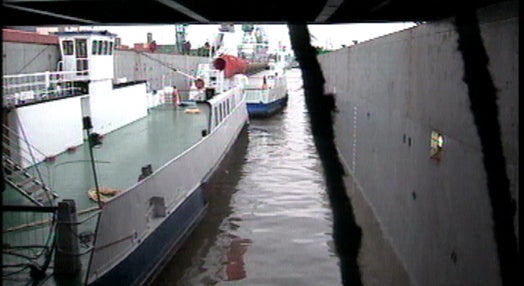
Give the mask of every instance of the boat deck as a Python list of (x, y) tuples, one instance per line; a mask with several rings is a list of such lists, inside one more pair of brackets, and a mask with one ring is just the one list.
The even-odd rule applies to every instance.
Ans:
[[(147, 116), (105, 135), (100, 146), (95, 147), (94, 152), (99, 187), (109, 187), (125, 190), (137, 183), (142, 167), (151, 164), (154, 171), (182, 153), (202, 138), (202, 130), (207, 129), (208, 119), (205, 113), (186, 113), (184, 108), (166, 104), (150, 110)], [(3, 270), (3, 282), (10, 285), (29, 285), (31, 281), (27, 265), (36, 263), (40, 265), (45, 264), (43, 250), (49, 249), (52, 236), (52, 213), (26, 212), (3, 212), (3, 240), (7, 250), (3, 254), (3, 261), (12, 266)], [(96, 226), (96, 212), (98, 204), (88, 196), (88, 190), (94, 187), (94, 179), (87, 144), (82, 144), (73, 152), (60, 153), (53, 162), (43, 162), (38, 165), (46, 185), (60, 196), (55, 200), (75, 199), (79, 220), (86, 221), (77, 226), (79, 235), (92, 234)], [(46, 273), (45, 285), (82, 285), (85, 280), (90, 257), (89, 250), (93, 239), (87, 239), (90, 241), (80, 244), (80, 258), (82, 267), (78, 276), (53, 276), (54, 261), (51, 262), (50, 269)], [(8, 186), (2, 195), (4, 205), (33, 205), (30, 201)]]
[[(143, 166), (151, 164), (154, 171), (187, 149), (201, 139), (202, 129), (207, 129), (208, 123), (207, 117), (204, 113), (194, 114), (184, 112), (184, 108), (166, 104), (149, 110), (149, 115), (103, 136), (102, 145), (94, 147), (94, 155), (99, 186), (126, 190), (137, 182)], [(67, 199), (75, 199), (78, 211), (98, 205), (88, 197), (87, 191), (95, 187), (89, 152), (86, 144), (81, 144), (74, 152), (65, 152), (57, 156), (53, 162), (43, 162), (38, 165), (47, 186), (59, 195), (58, 200)], [(24, 198), (16, 194), (9, 195), (4, 193), (4, 204), (20, 204)]]

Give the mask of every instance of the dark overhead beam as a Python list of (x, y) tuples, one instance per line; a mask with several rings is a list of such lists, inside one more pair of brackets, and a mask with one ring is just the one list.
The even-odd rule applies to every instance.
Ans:
[(200, 22), (206, 23), (210, 23), (211, 21), (195, 12), (177, 2), (173, 0), (155, 0), (158, 2), (185, 15)]
[(327, 21), (331, 17), (344, 1), (345, 0), (327, 0), (327, 1), (324, 7), (317, 17), (314, 21), (314, 22), (318, 23), (322, 23)]
[(71, 2), (75, 1), (77, 2), (86, 1), (84, 0), (3, 0), (4, 3), (35, 3), (54, 2)]
[(3, 7), (9, 8), (26, 12), (43, 15), (52, 17), (62, 19), (68, 20), (84, 24), (100, 24), (99, 22), (86, 19), (79, 18), (52, 12), (41, 10), (25, 7), (12, 4), (9, 4), (3, 3)]
[(375, 12), (379, 10), (388, 5), (391, 1), (392, 0), (388, 0), (384, 1), (375, 6), (369, 11), (374, 12)]

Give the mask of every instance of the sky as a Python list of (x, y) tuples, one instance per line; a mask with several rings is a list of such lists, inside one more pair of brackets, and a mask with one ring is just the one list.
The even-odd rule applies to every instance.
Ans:
[[(395, 23), (377, 23), (355, 24), (322, 24), (308, 25), (312, 40), (313, 46), (319, 46), (330, 49), (336, 49), (340, 48), (344, 45), (348, 46), (352, 45), (354, 41), (362, 42), (368, 40), (387, 34), (402, 30), (415, 26), (413, 22), (397, 22)], [(162, 45), (171, 44), (175, 44), (175, 25), (149, 25), (147, 26), (111, 26), (93, 27), (97, 29), (105, 29), (118, 35), (122, 40), (122, 44), (131, 46), (135, 43), (143, 43), (147, 41), (147, 33), (151, 32), (156, 43)], [(207, 41), (212, 42), (218, 30), (219, 25), (213, 24), (197, 24), (187, 26), (187, 35), (186, 39), (190, 41), (193, 49), (201, 46)], [(280, 43), (286, 47), (290, 47), (287, 25), (277, 24), (264, 24), (263, 27), (269, 39), (270, 50), (276, 49)], [(242, 35), (241, 25), (235, 25), (236, 32), (235, 36), (240, 40)]]

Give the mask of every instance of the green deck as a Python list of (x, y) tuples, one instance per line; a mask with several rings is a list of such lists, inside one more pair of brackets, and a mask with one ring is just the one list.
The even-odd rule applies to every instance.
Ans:
[[(104, 136), (102, 145), (94, 149), (99, 185), (126, 190), (136, 183), (144, 165), (151, 164), (154, 171), (190, 147), (201, 139), (203, 129), (207, 129), (208, 121), (205, 113), (195, 114), (185, 113), (183, 108), (176, 108), (167, 104), (150, 110), (149, 115)], [(82, 144), (73, 152), (65, 152), (57, 156), (55, 162), (42, 162), (38, 165), (46, 184), (59, 195), (58, 201), (65, 199), (74, 199), (79, 212), (96, 207), (97, 203), (88, 197), (87, 191), (95, 186), (87, 144)], [(6, 229), (30, 223), (50, 221), (51, 213), (23, 213), (3, 212), (3, 241), (5, 250), (25, 255), (34, 255), (34, 248), (21, 249), (16, 246), (33, 245), (50, 245), (50, 223), (43, 223), (30, 227), (26, 226), (19, 230), (6, 232)], [(15, 267), (3, 269), (3, 283), (7, 285), (27, 285), (29, 277), (29, 269)], [(54, 277), (46, 281), (46, 285), (80, 285), (84, 280), (90, 255), (80, 255), (83, 266), (80, 275), (61, 281)], [(33, 204), (9, 186), (3, 193), (3, 205), (29, 205)], [(3, 257), (5, 264), (15, 265), (29, 262), (16, 255), (7, 255), (4, 252)], [(78, 233), (94, 231), (96, 219), (90, 219), (78, 226)], [(79, 220), (92, 216), (92, 212), (88, 212), (84, 215), (79, 216)], [(43, 266), (44, 255), (34, 261)], [(81, 246), (80, 251), (87, 254), (88, 246)], [(47, 275), (53, 272), (49, 269)], [(53, 261), (49, 267), (53, 268)]]
[[(102, 141), (102, 145), (94, 148), (97, 176), (100, 187), (110, 187), (125, 190), (137, 182), (143, 165), (151, 164), (154, 171), (196, 143), (201, 137), (202, 130), (207, 128), (208, 123), (205, 113), (195, 114), (185, 113), (183, 108), (176, 108), (171, 105), (164, 105), (150, 110), (147, 116), (105, 135)], [(96, 206), (96, 202), (92, 201), (87, 195), (87, 191), (94, 186), (94, 179), (87, 144), (82, 144), (73, 152), (65, 152), (57, 156), (54, 162), (42, 162), (38, 166), (47, 186), (59, 195), (58, 200), (67, 199), (75, 199), (78, 210)], [(4, 194), (4, 204), (16, 204), (23, 200), (21, 196)]]

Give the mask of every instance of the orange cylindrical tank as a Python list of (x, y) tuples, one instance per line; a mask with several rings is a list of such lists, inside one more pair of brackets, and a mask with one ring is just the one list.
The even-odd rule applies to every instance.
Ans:
[(230, 55), (222, 55), (214, 60), (213, 65), (215, 69), (222, 70), (224, 71), (224, 77), (228, 78), (236, 74), (245, 74), (247, 71), (249, 65), (247, 61), (238, 57)]

